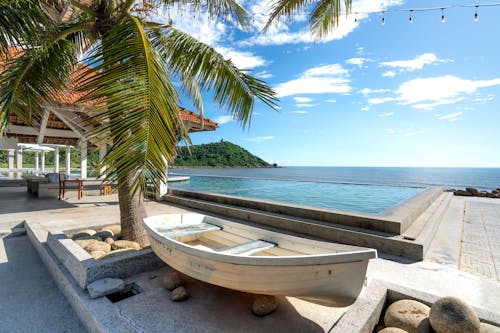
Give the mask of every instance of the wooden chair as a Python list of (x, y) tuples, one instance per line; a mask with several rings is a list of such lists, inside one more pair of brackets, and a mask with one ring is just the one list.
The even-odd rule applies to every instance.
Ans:
[(78, 179), (74, 180), (65, 179), (65, 175), (61, 172), (59, 175), (59, 199), (60, 201), (63, 196), (64, 198), (65, 191), (68, 189), (76, 189), (77, 191), (77, 195), (79, 201), (83, 195), (83, 180)]

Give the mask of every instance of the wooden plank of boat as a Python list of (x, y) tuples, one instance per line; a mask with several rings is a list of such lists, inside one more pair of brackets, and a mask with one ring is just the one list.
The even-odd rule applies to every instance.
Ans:
[[(376, 258), (376, 250), (341, 244), (323, 242), (289, 235), (209, 216), (198, 214), (167, 214), (148, 218), (144, 220), (153, 251), (164, 261), (172, 267), (191, 277), (216, 285), (249, 293), (258, 294), (291, 296), (326, 305), (345, 306), (352, 304), (362, 289), (369, 259)], [(171, 230), (181, 226), (189, 228), (206, 224), (217, 226), (220, 230), (203, 231), (205, 227), (199, 228), (200, 232), (174, 238), (168, 237), (168, 233), (162, 233), (161, 230)]]
[(169, 238), (179, 238), (185, 236), (214, 231), (218, 231), (222, 229), (221, 227), (208, 223), (204, 223), (195, 224), (181, 225), (173, 227), (162, 228), (158, 228), (157, 231), (165, 236)]
[(268, 242), (261, 240), (253, 240), (241, 244), (237, 244), (232, 246), (228, 246), (217, 250), (217, 252), (226, 254), (237, 255), (242, 255), (247, 256), (255, 254), (266, 250), (272, 248), (276, 246), (276, 244)]

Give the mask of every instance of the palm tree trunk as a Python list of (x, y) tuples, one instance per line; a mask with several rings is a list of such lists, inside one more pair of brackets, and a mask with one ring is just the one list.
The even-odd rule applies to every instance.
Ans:
[(146, 210), (144, 205), (143, 196), (140, 190), (137, 190), (133, 195), (131, 192), (129, 180), (119, 180), (118, 189), (121, 225), (121, 234), (123, 239), (134, 241), (138, 243), (143, 247), (149, 245), (149, 242), (146, 231), (143, 226), (143, 218), (146, 217)]

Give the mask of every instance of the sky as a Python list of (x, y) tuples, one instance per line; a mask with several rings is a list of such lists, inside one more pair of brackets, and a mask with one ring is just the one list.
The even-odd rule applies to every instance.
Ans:
[[(213, 101), (210, 93), (204, 94), (205, 116), (219, 123), (217, 131), (191, 134), (193, 144), (209, 143), (223, 140), (235, 143), (269, 162), (285, 166), (406, 166), (429, 167), (500, 167), (500, 46), (498, 32), (500, 28), (500, 6), (480, 6), (494, 1), (480, 2), (478, 7), (445, 8), (451, 6), (477, 4), (469, 1), (452, 1), (354, 0), (351, 15), (341, 17), (339, 27), (323, 40), (317, 41), (310, 36), (306, 15), (295, 15), (292, 20), (281, 23), (265, 34), (261, 32), (267, 18), (268, 0), (242, 2), (253, 18), (251, 31), (245, 33), (227, 21), (211, 21), (202, 13), (180, 15), (174, 11), (170, 16), (176, 26), (215, 48), (242, 69), (251, 70), (252, 75), (262, 79), (278, 93), (280, 111), (274, 111), (261, 102), (255, 104), (250, 126), (244, 129)], [(189, 99), (182, 99), (182, 106), (195, 110)], [(445, 10), (421, 11), (417, 9), (438, 7)], [(478, 21), (473, 19), (477, 9)]]

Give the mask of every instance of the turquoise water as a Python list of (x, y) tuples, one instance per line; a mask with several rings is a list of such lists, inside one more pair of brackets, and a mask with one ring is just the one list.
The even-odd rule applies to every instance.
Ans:
[(191, 176), (189, 181), (169, 183), (170, 188), (192, 191), (217, 193), (296, 204), (363, 213), (378, 214), (384, 213), (388, 209), (397, 205), (423, 191), (423, 188), (394, 186), (364, 185), (287, 180), (276, 180), (249, 178)]

